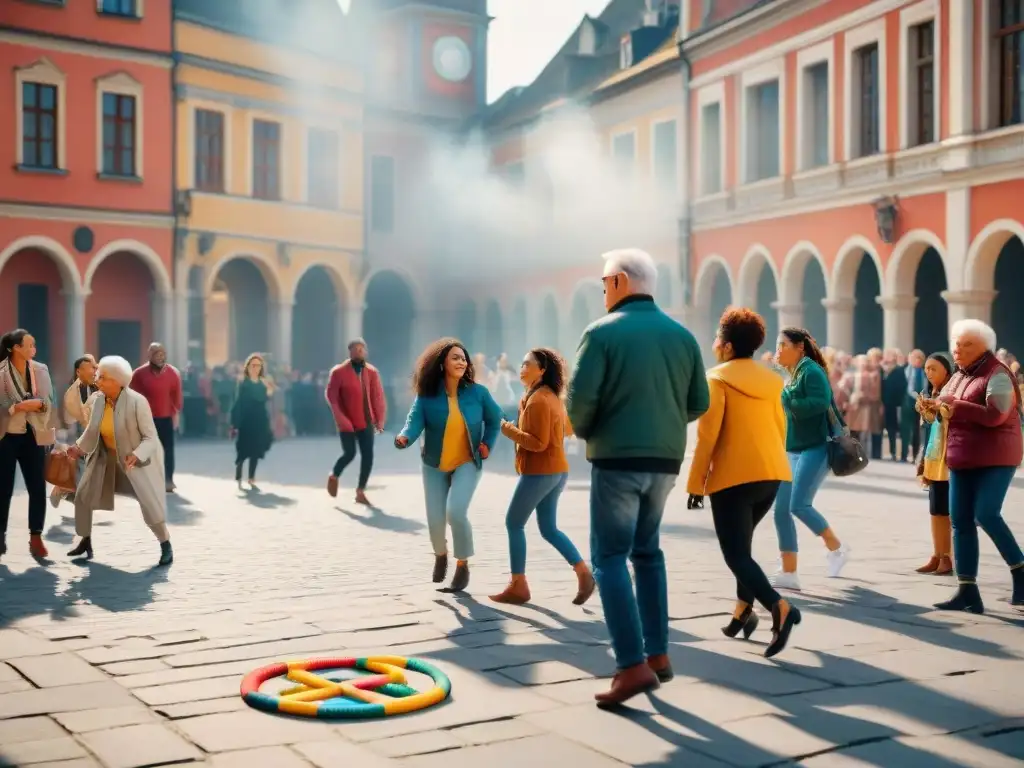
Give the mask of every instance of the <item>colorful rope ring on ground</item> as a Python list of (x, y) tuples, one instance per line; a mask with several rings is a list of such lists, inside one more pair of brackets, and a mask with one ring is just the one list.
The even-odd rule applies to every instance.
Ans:
[[(348, 719), (371, 718), (415, 712), (442, 702), (450, 696), (451, 680), (436, 667), (418, 659), (395, 656), (376, 656), (364, 658), (325, 658), (275, 663), (253, 671), (243, 679), (240, 692), (245, 702), (251, 707), (265, 711), (325, 719)], [(427, 675), (434, 681), (434, 688), (421, 692), (407, 684), (405, 670)], [(275, 694), (259, 692), (261, 685), (270, 680), (282, 676), (298, 685)], [(342, 670), (358, 670), (372, 674), (355, 676)], [(327, 671), (322, 675), (312, 674), (315, 671)]]

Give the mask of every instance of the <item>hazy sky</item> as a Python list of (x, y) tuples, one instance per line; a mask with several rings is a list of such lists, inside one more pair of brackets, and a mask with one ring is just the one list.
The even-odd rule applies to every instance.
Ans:
[[(530, 83), (574, 29), (584, 14), (597, 15), (607, 4), (609, 0), (489, 0), (489, 11), (494, 20), (490, 29), (488, 99), (494, 100), (511, 87)], [(339, 0), (343, 8), (348, 5), (348, 0)]]

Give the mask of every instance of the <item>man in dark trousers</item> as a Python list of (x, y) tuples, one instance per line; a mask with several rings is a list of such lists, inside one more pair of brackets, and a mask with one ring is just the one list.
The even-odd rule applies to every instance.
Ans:
[(888, 439), (890, 458), (893, 462), (897, 460), (897, 440), (901, 433), (900, 420), (900, 409), (904, 407), (907, 388), (907, 381), (904, 367), (898, 363), (899, 350), (888, 350), (883, 357), (882, 368), (882, 399), (884, 419), (884, 426)]
[(370, 506), (365, 491), (373, 463), (374, 436), (382, 432), (386, 419), (386, 404), (380, 375), (377, 369), (366, 361), (367, 349), (364, 339), (358, 338), (348, 344), (350, 359), (334, 367), (330, 373), (325, 392), (340, 436), (343, 451), (327, 481), (327, 491), (331, 497), (336, 497), (341, 473), (355, 457), (357, 446), (360, 454), (360, 470), (355, 499), (357, 503)]
[(130, 388), (144, 396), (150, 405), (158, 437), (164, 449), (164, 454), (166, 489), (168, 493), (174, 492), (176, 487), (173, 480), (175, 465), (174, 440), (179, 414), (183, 406), (183, 393), (181, 377), (176, 368), (166, 363), (166, 351), (162, 344), (155, 342), (148, 347), (148, 363), (137, 368), (133, 373)]

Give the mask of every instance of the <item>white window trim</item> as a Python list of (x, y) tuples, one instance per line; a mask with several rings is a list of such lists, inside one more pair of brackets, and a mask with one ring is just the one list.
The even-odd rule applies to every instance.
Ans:
[(676, 167), (674, 174), (673, 194), (678, 194), (680, 167), (680, 150), (679, 119), (675, 117), (652, 120), (649, 136), (649, 175), (653, 182), (657, 185), (657, 144), (656, 139), (658, 127), (672, 123), (675, 127), (676, 157)]
[(874, 21), (847, 32), (845, 37), (844, 64), (844, 160), (849, 161), (859, 159), (853, 156), (855, 125), (853, 114), (854, 95), (853, 90), (853, 71), (856, 51), (875, 42), (878, 46), (879, 112), (879, 155), (889, 152), (887, 132), (888, 119), (887, 110), (887, 81), (888, 77), (886, 37), (886, 17), (883, 16)]
[[(725, 108), (725, 84), (723, 80), (704, 87), (697, 91), (697, 124), (696, 129), (698, 149), (695, 160), (697, 199), (719, 194), (726, 190), (726, 161)], [(704, 108), (717, 103), (719, 107), (719, 174), (720, 184), (719, 189), (712, 191), (705, 189), (704, 158), (705, 154), (704, 113)]]
[[(303, 124), (300, 139), (300, 155), (301, 171), (300, 175), (301, 191), (301, 198), (305, 204), (324, 210), (337, 210), (343, 208), (343, 196), (344, 192), (343, 177), (345, 138), (346, 133), (337, 126), (324, 122), (313, 121)], [(337, 137), (336, 200), (336, 206), (332, 208), (325, 208), (318, 204), (314, 204), (310, 199), (309, 178), (309, 130), (316, 130), (334, 133)]]
[(636, 127), (616, 132), (611, 134), (609, 148), (611, 159), (617, 170), (620, 169), (619, 163), (624, 162), (624, 158), (620, 158), (615, 151), (615, 144), (616, 140), (627, 136), (632, 136), (633, 142), (633, 151), (628, 170), (631, 173), (635, 173), (638, 160), (638, 132)]
[(96, 7), (97, 13), (114, 18), (135, 18), (140, 19), (144, 17), (144, 8), (145, 0), (136, 0), (136, 6), (135, 15), (131, 17), (127, 16), (120, 16), (116, 14), (107, 14), (103, 12), (103, 0), (96, 0)]
[[(247, 128), (245, 140), (246, 175), (245, 196), (266, 203), (286, 202), (292, 199), (289, 194), (288, 173), (290, 169), (287, 149), (290, 137), (289, 124), (279, 115), (267, 112), (249, 111), (247, 118)], [(280, 127), (279, 142), (279, 198), (275, 200), (268, 200), (261, 198), (255, 198), (254, 189), (254, 126), (257, 121), (276, 123)], [(304, 200), (305, 194), (300, 191), (299, 200)]]
[(209, 101), (198, 100), (188, 102), (188, 117), (185, 131), (188, 150), (186, 154), (189, 159), (189, 166), (186, 175), (188, 189), (198, 191), (203, 194), (217, 194), (196, 189), (196, 176), (195, 172), (197, 156), (197, 149), (195, 129), (197, 111), (204, 111), (216, 112), (222, 115), (224, 132), (222, 152), (223, 156), (223, 194), (232, 194), (233, 138), (233, 133), (231, 129), (232, 119), (232, 109), (225, 104)]
[(833, 39), (829, 39), (819, 44), (801, 51), (797, 55), (796, 112), (796, 172), (812, 170), (811, 161), (814, 149), (806, 145), (805, 136), (808, 132), (808, 121), (813, 118), (808, 100), (809, 95), (806, 88), (807, 69), (824, 62), (828, 69), (828, 100), (827, 165), (835, 164), (835, 103), (836, 89), (835, 44)]
[(778, 58), (742, 73), (740, 86), (738, 90), (740, 125), (739, 170), (743, 185), (767, 181), (768, 179), (753, 180), (747, 177), (748, 169), (748, 128), (750, 124), (747, 117), (748, 90), (774, 80), (779, 82), (779, 101), (778, 110), (780, 126), (779, 133), (779, 174), (775, 178), (785, 177), (787, 165), (787, 155), (786, 151), (788, 130), (786, 115), (786, 91), (785, 58)]
[(68, 166), (66, 154), (66, 126), (67, 122), (66, 103), (66, 75), (48, 59), (44, 57), (32, 64), (15, 70), (16, 160), (18, 166), (24, 165), (23, 85), (28, 82), (49, 85), (56, 87), (57, 111), (56, 141), (57, 155), (57, 170), (66, 170)]
[(118, 72), (96, 80), (96, 169), (98, 174), (104, 174), (103, 163), (103, 97), (106, 93), (129, 96), (135, 98), (134, 177), (128, 178), (144, 178), (143, 160), (144, 156), (144, 101), (142, 84), (125, 72)]
[(912, 28), (920, 24), (932, 21), (934, 26), (933, 59), (934, 82), (933, 87), (933, 128), (934, 144), (941, 140), (940, 132), (941, 122), (940, 118), (941, 96), (943, 92), (942, 71), (942, 40), (939, 4), (937, 0), (924, 0), (900, 11), (900, 50), (899, 73), (900, 103), (903, 112), (900, 121), (900, 148), (906, 149), (913, 145), (910, 130), (916, 106), (916, 83), (912, 88), (909, 56), (912, 51), (910, 32)]

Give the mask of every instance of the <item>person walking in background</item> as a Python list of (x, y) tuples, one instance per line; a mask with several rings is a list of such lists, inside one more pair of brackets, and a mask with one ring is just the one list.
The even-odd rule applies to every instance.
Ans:
[(35, 361), (36, 345), (34, 337), (25, 329), (17, 329), (0, 336), (0, 558), (6, 553), (6, 536), (17, 468), (21, 471), (28, 495), (29, 551), (35, 558), (45, 558), (49, 553), (41, 538), (45, 523), (46, 501), (45, 461), (47, 448), (55, 442), (52, 384), (47, 366)]
[(879, 357), (870, 353), (856, 358), (849, 377), (848, 386), (849, 398), (846, 413), (846, 421), (851, 432), (860, 439), (862, 444), (870, 447), (872, 459), (881, 459), (881, 434), (883, 427), (882, 382)]
[(917, 569), (917, 573), (933, 573), (937, 575), (946, 575), (952, 572), (952, 533), (949, 506), (949, 471), (945, 461), (947, 424), (938, 413), (925, 406), (925, 402), (937, 398), (952, 375), (953, 361), (944, 353), (935, 353), (929, 357), (923, 368), (928, 384), (917, 396), (915, 407), (923, 417), (927, 428), (927, 436), (917, 471), (922, 483), (928, 489), (933, 550), (933, 554), (927, 563)]
[(369, 505), (365, 492), (372, 468), (375, 435), (383, 431), (386, 420), (386, 404), (380, 375), (377, 369), (366, 361), (367, 349), (365, 342), (360, 337), (350, 342), (348, 347), (350, 359), (332, 368), (325, 390), (325, 396), (330, 407), (341, 441), (343, 453), (337, 460), (327, 481), (327, 491), (332, 498), (337, 496), (339, 479), (342, 473), (355, 457), (357, 448), (360, 454), (360, 470), (355, 497), (357, 503)]
[(827, 442), (832, 433), (830, 413), (834, 406), (824, 360), (812, 336), (804, 329), (786, 328), (779, 334), (776, 356), (779, 364), (791, 372), (791, 378), (782, 391), (782, 402), (787, 421), (786, 447), (793, 480), (781, 484), (775, 503), (774, 518), (781, 556), (781, 566), (772, 579), (776, 588), (800, 590), (800, 582), (797, 572), (798, 540), (794, 517), (808, 526), (815, 535), (821, 537), (827, 548), (826, 562), (829, 577), (838, 577), (849, 558), (850, 550), (842, 545), (826, 519), (813, 507), (814, 499), (829, 470)]
[(557, 504), (568, 479), (569, 466), (564, 451), (565, 426), (567, 419), (561, 396), (564, 390), (566, 372), (564, 360), (555, 350), (537, 347), (526, 354), (520, 369), (520, 379), (526, 391), (518, 409), (518, 426), (510, 421), (502, 421), (501, 430), (515, 445), (515, 466), (520, 477), (510, 503), (506, 518), (510, 555), (511, 579), (507, 589), (490, 599), (499, 603), (524, 604), (532, 598), (525, 574), (527, 548), (525, 524), (536, 509), (539, 532), (576, 571), (578, 582), (574, 604), (583, 605), (595, 590), (596, 582), (578, 550), (557, 525)]
[[(90, 396), (98, 390), (95, 384), (96, 372), (96, 360), (90, 353), (78, 358), (74, 364), (74, 377), (63, 398), (63, 415), (65, 424), (71, 429), (75, 430), (74, 437), (79, 437), (89, 423), (91, 413), (89, 403)], [(56, 508), (64, 498), (73, 502), (74, 495), (54, 486), (50, 496), (51, 505)], [(84, 464), (79, 461), (79, 478)]]
[(403, 428), (395, 439), (395, 446), (403, 450), (423, 435), (422, 470), (428, 530), (435, 558), (432, 579), (435, 584), (444, 581), (448, 566), (447, 525), (451, 525), (456, 569), (448, 592), (463, 592), (470, 582), (469, 559), (474, 553), (472, 527), (468, 518), (469, 507), (482, 473), (483, 464), (493, 449), (501, 424), (501, 410), (485, 385), (476, 382), (474, 366), (464, 345), (454, 338), (444, 338), (430, 344), (421, 355), (414, 370), (414, 387), (416, 394)]
[(272, 387), (265, 378), (265, 361), (261, 355), (254, 353), (246, 359), (244, 366), (245, 377), (239, 382), (230, 415), (231, 428), (236, 440), (235, 480), (241, 490), (243, 465), (248, 459), (248, 486), (256, 490), (255, 476), (258, 463), (268, 452), (274, 440), (268, 408)]
[[(673, 674), (668, 655), (667, 576), (658, 534), (666, 500), (675, 484), (685, 455), (687, 424), (701, 416), (710, 404), (700, 347), (691, 333), (660, 310), (653, 299), (658, 277), (654, 260), (641, 249), (626, 249), (604, 254), (603, 282), (607, 315), (591, 324), (582, 334), (567, 399), (568, 417), (578, 437), (586, 442), (587, 459), (592, 463), (590, 503), (592, 563), (618, 669), (609, 690), (596, 695), (598, 706), (611, 708), (672, 678)], [(631, 560), (636, 579), (635, 594), (626, 559)]]
[[(885, 351), (881, 364), (883, 421), (888, 443), (890, 460), (897, 461), (897, 443), (901, 433), (901, 408), (905, 416), (907, 392), (906, 368), (898, 364), (897, 359), (900, 351), (893, 349)], [(902, 460), (907, 460), (905, 451)]]
[(906, 383), (901, 410), (901, 461), (906, 462), (911, 458), (916, 465), (921, 447), (921, 416), (916, 407), (920, 395), (925, 391), (928, 384), (925, 371), (926, 357), (920, 349), (915, 349), (909, 354), (907, 364), (903, 370)]
[(934, 606), (941, 610), (961, 610), (981, 614), (984, 608), (976, 580), (979, 562), (978, 527), (983, 529), (995, 545), (1010, 570), (1013, 588), (1011, 605), (1024, 607), (1024, 554), (1002, 515), (1002, 507), (1011, 483), (1024, 455), (1021, 398), (1009, 369), (995, 355), (996, 333), (988, 324), (973, 319), (956, 321), (951, 330), (953, 357), (957, 369), (938, 397), (921, 401), (922, 412), (936, 415), (947, 424), (945, 464), (949, 467), (949, 498), (958, 589), (951, 598)]
[(179, 414), (183, 406), (183, 392), (181, 378), (177, 369), (166, 362), (166, 351), (162, 344), (154, 342), (148, 348), (148, 363), (136, 369), (131, 378), (130, 388), (145, 397), (150, 407), (157, 432), (163, 451), (166, 491), (171, 494), (176, 488), (174, 481), (175, 459), (175, 431)]
[(94, 553), (91, 533), (94, 511), (99, 510), (113, 511), (115, 495), (132, 497), (138, 501), (145, 522), (160, 543), (161, 551), (158, 566), (168, 566), (174, 560), (166, 519), (166, 487), (162, 457), (163, 450), (147, 399), (139, 393), (128, 388), (133, 376), (131, 365), (122, 357), (108, 356), (99, 360), (97, 382), (98, 391), (89, 400), (90, 421), (82, 436), (68, 450), (68, 456), (76, 460), (86, 456), (85, 470), (75, 497), (75, 529), (81, 540), (67, 556), (91, 559)]
[(773, 657), (785, 648), (793, 626), (801, 622), (800, 611), (781, 598), (751, 554), (754, 530), (773, 505), (781, 482), (792, 478), (785, 447), (786, 424), (782, 404), (783, 381), (777, 374), (752, 360), (755, 353), (764, 342), (766, 333), (763, 319), (750, 309), (728, 309), (722, 316), (713, 349), (720, 364), (707, 373), (711, 406), (698, 422), (697, 442), (687, 483), (688, 509), (703, 508), (703, 496), (709, 496), (716, 534), (727, 565), (737, 581), (737, 599), (732, 620), (721, 631), (731, 639), (742, 631), (746, 640), (760, 623), (753, 604), (756, 599), (773, 617), (772, 637), (764, 656)]

